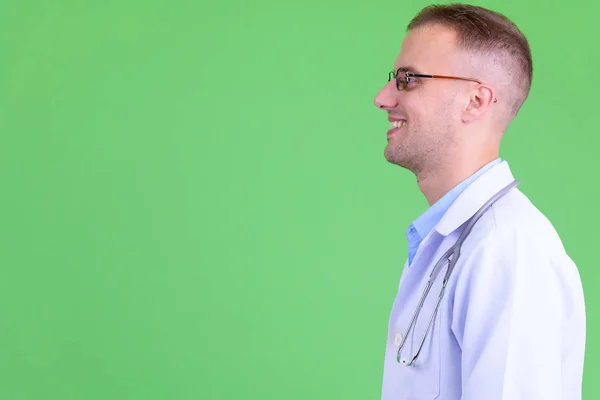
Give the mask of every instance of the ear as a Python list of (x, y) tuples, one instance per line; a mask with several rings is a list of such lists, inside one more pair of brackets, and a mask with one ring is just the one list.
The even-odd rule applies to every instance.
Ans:
[(497, 101), (493, 89), (486, 85), (480, 84), (474, 90), (470, 92), (470, 96), (467, 104), (463, 111), (463, 117), (462, 115), (463, 122), (469, 122), (478, 119), (488, 111)]

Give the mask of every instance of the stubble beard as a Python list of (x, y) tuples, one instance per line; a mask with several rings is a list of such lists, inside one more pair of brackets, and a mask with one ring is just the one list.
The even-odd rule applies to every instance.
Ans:
[(409, 129), (405, 132), (400, 133), (401, 136), (393, 138), (385, 149), (384, 154), (388, 162), (397, 165), (410, 171), (415, 174), (418, 178), (423, 178), (427, 175), (441, 173), (448, 161), (455, 143), (452, 139), (452, 126), (442, 126), (437, 129), (430, 127), (426, 130), (420, 129)]

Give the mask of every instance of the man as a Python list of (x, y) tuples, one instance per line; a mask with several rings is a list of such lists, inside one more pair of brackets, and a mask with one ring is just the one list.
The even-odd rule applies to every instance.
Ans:
[[(498, 157), (502, 136), (528, 96), (532, 79), (532, 61), (528, 42), (516, 26), (502, 15), (480, 7), (454, 4), (426, 7), (412, 20), (388, 82), (376, 96), (375, 105), (386, 112), (390, 123), (385, 154), (387, 160), (413, 172), (430, 208), (408, 228), (409, 254), (390, 316), (385, 358), (382, 400), (580, 400), (585, 342), (585, 313), (583, 292), (577, 268), (569, 257), (552, 225), (520, 191), (507, 163)], [(421, 307), (420, 301), (434, 267), (441, 257), (436, 276)], [(478, 214), (479, 209), (492, 198), (493, 204)], [(451, 273), (438, 304), (448, 269)]]

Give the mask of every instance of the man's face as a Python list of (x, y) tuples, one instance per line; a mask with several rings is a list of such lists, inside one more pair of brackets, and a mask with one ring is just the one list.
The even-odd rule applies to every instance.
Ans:
[[(375, 104), (386, 111), (391, 122), (387, 136), (388, 142), (384, 154), (388, 161), (406, 168), (418, 174), (427, 169), (439, 168), (446, 157), (452, 150), (460, 120), (460, 103), (464, 101), (464, 97), (459, 96), (459, 87), (456, 81), (444, 79), (412, 78), (405, 90), (398, 92), (394, 78), (376, 95)], [(455, 34), (446, 28), (435, 26), (427, 26), (409, 32), (403, 42), (400, 53), (395, 61), (394, 72), (403, 67), (413, 73), (455, 76), (461, 76), (455, 41)], [(397, 128), (393, 126), (393, 121), (397, 121)]]

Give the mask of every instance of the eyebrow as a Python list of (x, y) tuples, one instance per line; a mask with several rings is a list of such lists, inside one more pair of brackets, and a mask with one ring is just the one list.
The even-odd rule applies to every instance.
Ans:
[(402, 66), (397, 68), (393, 71), (397, 72), (399, 70), (403, 72), (409, 72), (417, 74), (423, 74), (417, 70), (419, 69), (417, 69), (411, 66)]

